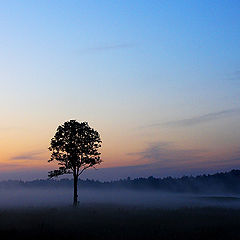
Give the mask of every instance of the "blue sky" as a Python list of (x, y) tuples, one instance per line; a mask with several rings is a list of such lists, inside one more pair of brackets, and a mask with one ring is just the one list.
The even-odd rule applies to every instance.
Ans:
[[(69, 1), (6, 1), (1, 3), (0, 14), (1, 43), (0, 48), (1, 87), (0, 92), (1, 122), (2, 168), (4, 172), (23, 171), (29, 167), (39, 170), (50, 168), (45, 162), (48, 157), (47, 148), (57, 126), (66, 120), (73, 119), (87, 121), (100, 132), (104, 142), (103, 148), (104, 168), (148, 164), (152, 164), (152, 157), (144, 160), (137, 155), (128, 154), (144, 152), (153, 144), (171, 143), (167, 150), (175, 153), (176, 149), (191, 150), (187, 158), (195, 170), (199, 168), (199, 158), (194, 166), (195, 155), (191, 155), (193, 149), (202, 149), (209, 153), (200, 161), (205, 162), (232, 158), (239, 149), (240, 132), (239, 128), (240, 58), (240, 1), (234, 1), (118, 1)], [(214, 170), (236, 167), (237, 163), (230, 163), (223, 166), (216, 163), (210, 168)], [(41, 152), (42, 156), (33, 163), (31, 152)], [(174, 160), (172, 174), (176, 173), (179, 163), (175, 161), (176, 156), (167, 156)], [(27, 157), (13, 164), (10, 159), (18, 159), (18, 155)], [(165, 123), (185, 123), (185, 126), (172, 126)], [(191, 121), (201, 120), (196, 124), (186, 126)], [(207, 170), (207, 164), (202, 164), (201, 171)], [(184, 165), (183, 168), (190, 174), (192, 170)]]

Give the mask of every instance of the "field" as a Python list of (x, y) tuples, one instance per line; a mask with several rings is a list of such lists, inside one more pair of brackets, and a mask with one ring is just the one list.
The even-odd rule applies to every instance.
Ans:
[(0, 236), (4, 239), (13, 239), (22, 237), (24, 239), (80, 239), (113, 240), (144, 239), (148, 240), (159, 239), (163, 240), (186, 239), (196, 240), (201, 239), (219, 239), (221, 240), (240, 239), (240, 200), (239, 196), (227, 195), (199, 195), (175, 194), (153, 191), (141, 191), (113, 190), (109, 191), (91, 190), (82, 190), (79, 192), (80, 204), (77, 209), (72, 209), (72, 189), (61, 189), (57, 190), (49, 189), (33, 189), (29, 190), (23, 189), (0, 190)]
[(172, 208), (166, 209), (154, 207), (125, 206), (114, 204), (92, 204), (81, 204), (77, 210), (70, 207), (45, 208), (41, 207), (29, 208), (1, 209), (0, 214), (0, 233), (2, 239), (13, 239), (23, 237), (23, 239), (82, 239), (86, 240), (91, 239), (110, 239), (114, 240), (135, 239), (160, 239), (164, 240), (183, 239), (192, 239), (196, 240), (201, 239), (240, 239), (240, 209), (217, 207)]

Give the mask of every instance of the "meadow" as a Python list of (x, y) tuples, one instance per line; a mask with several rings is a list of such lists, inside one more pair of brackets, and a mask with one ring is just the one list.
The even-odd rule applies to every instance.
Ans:
[(12, 239), (16, 238), (31, 239), (82, 239), (86, 240), (91, 239), (113, 239), (117, 240), (132, 239), (160, 239), (164, 240), (183, 239), (240, 239), (240, 209), (213, 207), (203, 207), (168, 209), (147, 207), (114, 205), (106, 204), (82, 204), (77, 210), (70, 207), (46, 208), (36, 207), (38, 208), (22, 208), (1, 210), (0, 215), (0, 232), (2, 239)]
[(18, 190), (10, 195), (5, 190), (5, 196), (1, 191), (0, 218), (0, 236), (4, 239), (13, 239), (17, 238), (30, 239), (79, 239), (88, 240), (92, 239), (105, 240), (147, 239), (151, 240), (158, 239), (164, 240), (185, 239), (190, 239), (194, 240), (203, 239), (217, 239), (222, 240), (228, 239), (240, 240), (240, 200), (238, 196), (179, 195), (151, 192), (112, 191), (108, 192), (98, 191), (80, 191), (80, 197), (81, 201), (78, 208), (74, 209), (71, 205), (71, 190), (64, 193), (60, 190), (57, 192), (42, 190), (27, 192)]

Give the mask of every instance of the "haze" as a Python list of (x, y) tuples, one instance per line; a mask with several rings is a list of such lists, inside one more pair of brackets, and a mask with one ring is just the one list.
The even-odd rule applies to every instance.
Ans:
[[(194, 207), (215, 207), (240, 208), (240, 195), (236, 194), (228, 194), (224, 193), (212, 194), (180, 194), (157, 191), (149, 190), (134, 191), (134, 190), (115, 189), (109, 190), (83, 189), (79, 191), (79, 201), (81, 206), (89, 205), (93, 206), (96, 204), (103, 204), (107, 206), (115, 205), (125, 207), (135, 207), (172, 209), (185, 207), (189, 208)], [(0, 189), (0, 203), (1, 209), (12, 208), (51, 207), (64, 207), (64, 208), (72, 206), (72, 188), (55, 189), (51, 188), (47, 189), (35, 188), (37, 189), (25, 189), (17, 188), (8, 190), (6, 189)]]

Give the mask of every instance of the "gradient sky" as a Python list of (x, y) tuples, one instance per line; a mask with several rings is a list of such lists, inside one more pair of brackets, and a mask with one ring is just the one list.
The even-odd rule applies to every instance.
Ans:
[(54, 165), (47, 163), (49, 156), (48, 147), (58, 125), (68, 120), (88, 121), (90, 126), (98, 130), (103, 140), (102, 154), (103, 162), (98, 171), (92, 170), (82, 176), (100, 179), (116, 179), (121, 177), (178, 176), (229, 170), (240, 167), (240, 0), (208, 0), (190, 1), (180, 0), (85, 1), (61, 0), (55, 1), (18, 1), (10, 0), (0, 2), (0, 75), (0, 107), (1, 111), (0, 140), (0, 179), (22, 179), (45, 178)]

